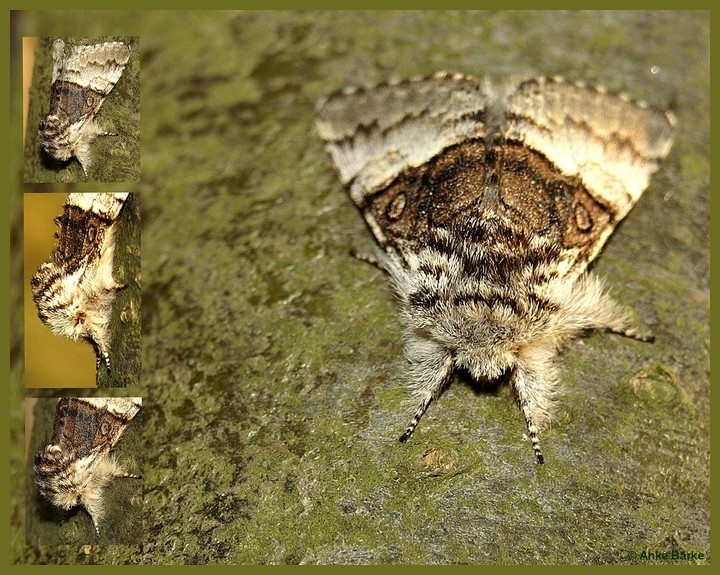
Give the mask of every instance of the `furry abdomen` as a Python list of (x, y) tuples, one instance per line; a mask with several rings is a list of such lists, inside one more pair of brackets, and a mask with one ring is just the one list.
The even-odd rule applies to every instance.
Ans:
[(73, 340), (87, 339), (94, 343), (104, 360), (108, 361), (111, 339), (110, 322), (112, 314), (112, 304), (118, 289), (122, 287), (114, 280), (112, 272), (114, 255), (114, 226), (109, 226), (105, 234), (105, 241), (97, 261), (90, 265), (86, 262), (81, 264), (72, 273), (68, 274), (66, 268), (53, 261), (43, 264), (31, 280), (31, 287), (39, 318), (57, 334)]
[(507, 376), (512, 386), (521, 380), (533, 401), (522, 408), (528, 418), (541, 427), (551, 419), (553, 401), (558, 392), (558, 379), (553, 360), (559, 347), (585, 329), (622, 329), (625, 325), (624, 315), (603, 291), (601, 282), (585, 274), (573, 280), (561, 272), (566, 269), (560, 247), (552, 240), (536, 235), (529, 236), (520, 224), (488, 213), (482, 219), (467, 226), (460, 222), (448, 229), (436, 228), (430, 230), (424, 247), (405, 252), (403, 265), (388, 265), (389, 271), (400, 300), (403, 322), (406, 328), (406, 353), (411, 363), (409, 383), (414, 396), (421, 398), (437, 386), (437, 369), (447, 377), (457, 368), (465, 369), (477, 380), (494, 381)]
[(50, 115), (41, 122), (38, 127), (41, 145), (44, 151), (56, 159), (63, 162), (76, 157), (80, 163), (86, 177), (92, 163), (90, 146), (99, 135), (111, 135), (96, 124), (92, 119), (86, 118), (73, 124), (56, 116)]
[(101, 522), (104, 510), (101, 503), (102, 491), (114, 478), (128, 475), (109, 454), (95, 454), (79, 459), (75, 451), (67, 448), (63, 449), (57, 445), (48, 445), (42, 451), (37, 453), (35, 459), (35, 470), (40, 493), (53, 504), (67, 511), (78, 505), (86, 507), (97, 523)]

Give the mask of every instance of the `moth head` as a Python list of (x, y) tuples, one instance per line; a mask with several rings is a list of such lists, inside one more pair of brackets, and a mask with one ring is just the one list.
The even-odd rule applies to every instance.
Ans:
[(516, 363), (516, 358), (513, 353), (503, 352), (493, 352), (489, 350), (463, 350), (455, 353), (455, 362), (456, 366), (465, 370), (470, 374), (473, 379), (480, 382), (502, 382), (507, 378), (514, 368)]

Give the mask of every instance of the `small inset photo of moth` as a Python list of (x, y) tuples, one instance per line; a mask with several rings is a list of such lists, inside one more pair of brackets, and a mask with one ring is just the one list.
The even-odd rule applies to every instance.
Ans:
[(27, 398), (25, 406), (26, 415), (27, 477), (27, 543), (33, 545), (82, 544), (133, 544), (141, 541), (143, 492), (141, 455), (143, 450), (141, 422), (142, 400), (138, 397), (63, 397), (59, 398)]
[(104, 38), (38, 38), (33, 51), (31, 42), (26, 42), (24, 70), (33, 77), (24, 77), (27, 115), (24, 129), (26, 182), (72, 182), (93, 181), (135, 182), (140, 180), (139, 42), (137, 37)]
[(24, 198), (24, 245), (25, 388), (138, 387), (140, 374), (140, 232), (138, 195), (129, 193), (25, 193)]

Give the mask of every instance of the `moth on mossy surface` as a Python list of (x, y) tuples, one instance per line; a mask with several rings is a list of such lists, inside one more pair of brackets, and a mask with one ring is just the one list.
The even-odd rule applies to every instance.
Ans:
[(96, 352), (97, 368), (103, 363), (110, 370), (110, 348), (112, 336), (110, 326), (114, 301), (117, 291), (125, 287), (115, 279), (113, 272), (116, 244), (116, 226), (129, 193), (73, 193), (68, 195), (63, 213), (54, 220), (60, 229), (56, 234), (58, 241), (49, 261), (41, 265), (31, 280), (31, 289), (40, 320), (56, 334), (74, 340), (86, 340), (92, 344)]
[(140, 475), (127, 472), (114, 456), (113, 451), (127, 428), (140, 411), (143, 402), (140, 397), (118, 398), (65, 397), (58, 400), (56, 408), (51, 442), (35, 455), (34, 464), (35, 482), (41, 494), (56, 507), (68, 511), (77, 506), (85, 507), (92, 519), (96, 537), (100, 537), (101, 527), (106, 513), (104, 491), (112, 481), (118, 478), (141, 479)]
[(544, 461), (537, 434), (550, 420), (561, 385), (554, 359), (562, 345), (587, 330), (605, 330), (642, 340), (649, 340), (630, 326), (625, 312), (605, 293), (602, 282), (586, 270), (616, 227), (634, 205), (673, 143), (674, 115), (605, 91), (559, 78), (537, 78), (497, 85), (458, 74), (442, 74), (367, 88), (346, 88), (319, 102), (317, 126), (342, 180), (382, 250), (375, 263), (387, 273), (398, 298), (405, 335), (405, 351), (410, 364), (408, 383), (418, 406), (400, 441), (409, 439), (431, 402), (439, 396), (460, 368), (479, 381), (508, 381), (523, 414), (538, 463)]
[(39, 124), (38, 129), (42, 150), (57, 161), (65, 163), (75, 157), (82, 167), (84, 178), (88, 179), (92, 161), (91, 145), (98, 136), (114, 136), (118, 134), (106, 130), (96, 123), (96, 118), (104, 102), (120, 79), (130, 57), (131, 47), (123, 42), (106, 42), (90, 45), (74, 45), (66, 50), (65, 39), (56, 39), (52, 46), (53, 65), (49, 113)]

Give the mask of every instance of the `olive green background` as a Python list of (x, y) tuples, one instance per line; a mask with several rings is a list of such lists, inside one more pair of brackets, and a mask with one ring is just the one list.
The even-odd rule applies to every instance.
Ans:
[[(143, 339), (144, 539), (138, 546), (40, 547), (25, 544), (22, 408), (21, 318), (12, 315), (11, 380), (11, 563), (649, 563), (640, 552), (670, 550), (710, 553), (709, 254), (710, 25), (708, 12), (457, 12), (359, 12), (35, 13), (18, 20), (20, 35), (140, 35), (142, 183), (132, 190), (142, 194)], [(629, 217), (620, 225), (594, 267), (618, 301), (633, 309), (635, 321), (657, 336), (653, 345), (598, 333), (576, 341), (559, 355), (567, 391), (553, 427), (542, 436), (546, 465), (536, 466), (521, 418), (506, 387), (489, 392), (460, 377), (430, 409), (410, 443), (396, 442), (412, 411), (404, 390), (402, 336), (391, 292), (381, 272), (348, 256), (351, 249), (370, 254), (373, 240), (338, 181), (314, 127), (314, 102), (339, 87), (433, 73), (442, 69), (474, 75), (563, 75), (673, 108), (679, 119), (674, 149)], [(21, 201), (14, 196), (11, 242), (20, 243)]]

